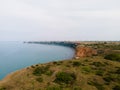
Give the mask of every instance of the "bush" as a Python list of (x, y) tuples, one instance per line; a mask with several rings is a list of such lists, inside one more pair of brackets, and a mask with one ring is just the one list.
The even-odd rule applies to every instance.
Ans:
[(35, 68), (34, 64), (33, 66), (32, 64), (31, 68)]
[(84, 73), (88, 73), (92, 71), (92, 69), (90, 67), (86, 66), (82, 68), (83, 72)]
[(106, 82), (110, 82), (114, 80), (112, 78), (108, 76), (109, 77), (105, 77), (103, 78)]
[(109, 74), (109, 75), (103, 78), (106, 82), (111, 82), (111, 81), (120, 83), (120, 75), (118, 74)]
[(51, 76), (53, 73), (53, 71), (49, 70), (50, 71), (46, 71), (45, 74), (49, 76)]
[(83, 90), (79, 87), (74, 87), (73, 90)]
[(99, 70), (97, 72), (96, 70), (96, 75), (103, 76), (104, 72), (105, 71)]
[(47, 87), (47, 89), (45, 90), (63, 90), (58, 86), (55, 86), (51, 87)]
[(104, 89), (103, 85), (100, 84), (96, 82), (91, 81), (89, 82), (88, 83), (88, 84), (94, 86), (99, 90), (104, 90)]
[(97, 67), (106, 66), (100, 62), (94, 62), (91, 64)]
[(80, 66), (82, 64), (79, 62), (73, 62), (73, 66)]
[(75, 74), (66, 72), (58, 72), (56, 76), (55, 82), (61, 84), (62, 83), (69, 84), (73, 84), (73, 82), (74, 82), (76, 78)]
[(38, 82), (43, 82), (43, 78), (40, 77), (36, 79)]
[(4, 87), (0, 87), (0, 90), (6, 90), (6, 88)]
[(120, 54), (116, 53), (114, 54), (110, 54), (105, 56), (104, 58), (110, 60), (116, 61), (120, 61)]
[(87, 62), (90, 60), (86, 59), (83, 61)]
[(114, 90), (120, 90), (120, 86), (116, 85), (113, 89)]
[(53, 64), (57, 64), (59, 62), (54, 61)]
[(38, 76), (45, 73), (47, 70), (48, 72), (49, 67), (48, 66), (44, 67), (46, 66), (43, 66), (35, 68), (35, 70), (33, 72), (34, 75)]
[(119, 67), (116, 71), (116, 74), (120, 74), (120, 68)]

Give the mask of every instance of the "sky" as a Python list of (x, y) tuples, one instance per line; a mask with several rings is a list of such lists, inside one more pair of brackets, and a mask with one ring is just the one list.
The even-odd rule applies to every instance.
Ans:
[(69, 41), (79, 40), (82, 41), (97, 41), (95, 40), (103, 41), (120, 40), (120, 0), (0, 0), (0, 41), (58, 41)]

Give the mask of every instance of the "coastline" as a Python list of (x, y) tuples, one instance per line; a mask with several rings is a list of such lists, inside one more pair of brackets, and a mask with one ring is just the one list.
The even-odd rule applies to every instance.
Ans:
[[(87, 57), (83, 55), (84, 56), (78, 55), (76, 54), (81, 53), (81, 52), (80, 52), (76, 49), (78, 46), (85, 47), (87, 47), (83, 45), (97, 44), (96, 43), (102, 44), (107, 42), (109, 44), (120, 44), (120, 42), (118, 41), (114, 42), (116, 41), (73, 41), (69, 42), (71, 41), (67, 41), (63, 42), (65, 41), (60, 41), (56, 42), (56, 41), (45, 42), (41, 41), (43, 42), (39, 42), (35, 41), (37, 42), (31, 41), (27, 42), (23, 42), (23, 43), (34, 44), (41, 44), (54, 45), (63, 46), (73, 48), (75, 52), (72, 58), (69, 59), (69, 60), (75, 59), (79, 59), (80, 57), (79, 56), (83, 57)], [(5, 76), (4, 78), (0, 80), (1, 81), (8, 76), (10, 76), (8, 75), (17, 71), (22, 70), (20, 69), (15, 71), (14, 71)], [(68, 59), (67, 59), (63, 59), (59, 61), (68, 60)], [(55, 61), (51, 61), (49, 62), (45, 62), (48, 63), (53, 62)], [(87, 51), (84, 47), (83, 49), (86, 51)], [(44, 64), (46, 63), (41, 63)], [(85, 51), (81, 51), (83, 52)], [(91, 54), (90, 56), (92, 56)], [(27, 68), (26, 66), (25, 68)], [(23, 67), (22, 69), (24, 69)]]
[[(72, 58), (69, 59), (69, 60), (72, 60), (72, 59), (79, 59), (80, 58), (79, 55), (76, 54), (81, 53), (76, 49), (79, 45), (81, 46), (84, 47), (84, 46), (82, 46), (84, 44), (84, 45), (95, 44), (95, 43), (99, 43), (100, 44), (100, 43), (105, 43), (105, 41), (65, 41), (65, 42), (64, 41), (58, 41), (57, 43), (56, 41), (49, 41), (49, 42), (44, 42), (42, 41), (42, 42), (38, 42), (36, 41), (35, 43), (34, 41), (24, 42), (23, 43), (28, 43), (28, 44), (47, 44), (47, 45), (58, 45), (58, 46), (65, 46), (65, 47), (70, 47), (70, 48), (73, 48), (75, 52)], [(22, 69), (21, 69), (14, 71), (5, 76), (3, 79), (0, 80), (0, 81), (2, 80), (8, 76), (9, 76), (9, 74), (13, 73)], [(108, 41), (107, 43), (115, 43), (115, 44), (119, 44), (120, 42), (116, 42), (115, 41), (113, 42), (113, 41)], [(63, 59), (59, 61), (68, 60), (68, 59)], [(80, 55), (81, 57), (85, 57), (84, 55), (82, 56)], [(54, 62), (54, 61), (50, 61), (50, 62)], [(86, 51), (86, 49), (83, 48)], [(46, 62), (46, 63), (49, 63), (49, 62)], [(45, 63), (42, 63), (42, 64), (45, 64)], [(86, 46), (85, 46), (86, 47)], [(82, 51), (83, 52), (83, 51)], [(28, 66), (29, 67), (29, 66)], [(27, 68), (27, 67), (26, 67)], [(24, 68), (23, 68), (24, 69)]]
[[(68, 43), (64, 42), (66, 43), (62, 42), (62, 45), (61, 42), (59, 42), (55, 43), (57, 42), (50, 43), (52, 42), (47, 43), (49, 42), (45, 43), (47, 42), (43, 43), (42, 41), (41, 43), (37, 42), (24, 42), (22, 43), (35, 44), (42, 44), (46, 45), (44, 44), (50, 45), (61, 46), (68, 47), (74, 49), (75, 52), (75, 50), (75, 43), (71, 42), (66, 42)], [(0, 82), (4, 80), (5, 79), (7, 79), (15, 73), (19, 71), (23, 70), (29, 67), (36, 65), (37, 64), (33, 64), (33, 65), (22, 68), (9, 73), (10, 74), (8, 74), (3, 78), (0, 80)], [(54, 62), (54, 61), (47, 61), (49, 62), (41, 63), (42, 64), (49, 63)], [(68, 58), (70, 59), (74, 59), (75, 57), (75, 53), (74, 54), (72, 58)], [(69, 59), (62, 59), (58, 61), (68, 60)], [(55, 61), (55, 62), (56, 62), (57, 61)]]
[[(78, 48), (74, 50), (77, 52), (75, 53), (75, 56), (77, 56), (76, 53), (78, 53), (79, 58), (78, 56), (77, 60), (75, 57), (67, 60), (56, 61), (52, 61), (47, 63), (33, 65), (11, 73), (7, 75), (4, 79), (0, 81), (0, 88), (8, 88), (4, 90), (17, 90), (22, 89), (27, 90), (29, 87), (29, 90), (34, 90), (33, 88), (35, 88), (35, 90), (37, 90), (41, 89), (42, 90), (47, 90), (44, 88), (49, 88), (49, 86), (54, 88), (55, 87), (61, 87), (61, 84), (54, 81), (55, 79), (56, 81), (56, 75), (61, 72), (75, 73), (76, 79), (74, 80), (77, 84), (75, 85), (73, 85), (72, 89), (71, 89), (70, 85), (62, 88), (66, 88), (62, 90), (70, 89), (68, 90), (74, 90), (73, 88), (76, 88), (76, 86), (77, 85), (78, 85), (77, 88), (79, 89), (86, 90), (90, 89), (91, 90), (96, 90), (100, 88), (103, 90), (107, 88), (110, 90), (114, 87), (119, 83), (119, 71), (118, 74), (118, 78), (117, 76), (114, 82), (115, 84), (113, 85), (112, 86), (110, 81), (109, 84), (105, 84), (108, 82), (103, 78), (107, 78), (108, 75), (117, 74), (116, 71), (119, 70), (120, 70), (120, 64), (119, 62), (105, 59), (103, 56), (105, 55), (107, 55), (107, 53), (104, 53), (104, 54), (102, 57), (102, 53), (101, 55), (99, 54), (96, 56), (92, 55), (95, 54), (93, 52), (94, 50), (94, 48), (87, 44), (78, 44), (76, 47)], [(41, 70), (45, 69), (45, 71), (53, 71), (51, 72), (53, 73), (48, 73), (42, 72), (42, 75), (34, 74), (34, 73), (38, 68)], [(38, 77), (41, 80), (40, 78), (42, 78), (44, 81), (38, 81)], [(116, 73), (110, 73), (109, 70), (111, 70)], [(92, 82), (98, 84), (91, 84)], [(104, 45), (103, 44), (99, 44), (102, 46)], [(80, 51), (76, 51), (77, 49)], [(98, 49), (95, 50), (99, 50), (99, 47)], [(46, 69), (45, 67), (47, 67), (47, 70)], [(103, 47), (101, 48), (105, 49)], [(89, 53), (93, 53), (94, 54), (92, 54)], [(107, 49), (105, 46), (104, 47)], [(111, 50), (112, 52), (112, 47)], [(32, 85), (33, 87), (30, 86)], [(104, 68), (104, 72), (103, 70)], [(108, 74), (106, 74), (107, 72)], [(33, 84), (34, 82), (34, 86)], [(99, 88), (98, 86), (99, 84)], [(83, 54), (80, 54), (81, 53)]]

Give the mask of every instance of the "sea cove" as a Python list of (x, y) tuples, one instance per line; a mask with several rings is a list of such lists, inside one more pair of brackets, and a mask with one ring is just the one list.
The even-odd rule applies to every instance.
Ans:
[(2, 79), (8, 74), (15, 71), (35, 64), (49, 62), (59, 60), (68, 59), (72, 58), (74, 55), (74, 49), (72, 48), (62, 46), (52, 45), (35, 44), (31, 44), (20, 42), (2, 42), (1, 40), (0, 45), (0, 79)]

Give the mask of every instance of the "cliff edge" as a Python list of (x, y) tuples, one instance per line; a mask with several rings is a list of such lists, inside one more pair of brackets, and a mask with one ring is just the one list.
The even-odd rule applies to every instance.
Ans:
[(75, 52), (76, 50), (75, 57), (77, 59), (78, 59), (82, 57), (88, 57), (92, 56), (97, 55), (97, 50), (94, 49), (90, 47), (81, 46), (77, 46)]

